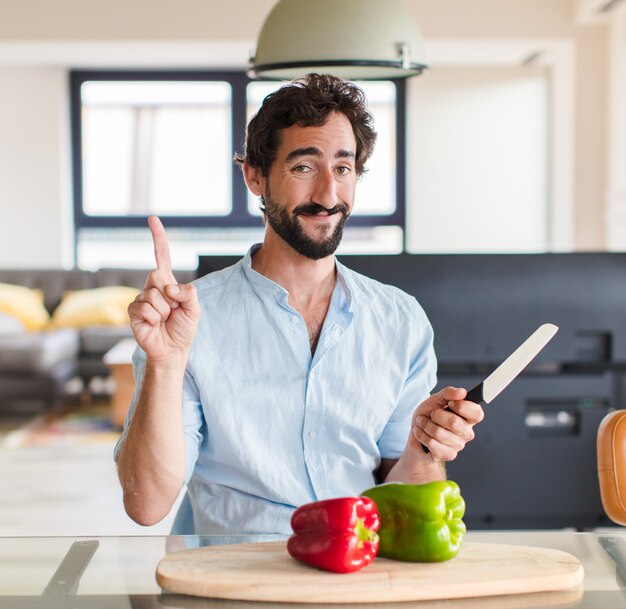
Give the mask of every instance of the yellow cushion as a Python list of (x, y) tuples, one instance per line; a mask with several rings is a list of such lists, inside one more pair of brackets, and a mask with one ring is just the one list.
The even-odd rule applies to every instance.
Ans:
[(94, 325), (125, 325), (129, 323), (127, 307), (140, 291), (135, 288), (120, 286), (113, 286), (91, 289), (81, 290), (64, 294), (62, 301), (55, 310), (52, 317), (52, 325), (56, 327), (66, 327), (81, 328)]
[(22, 286), (10, 284), (0, 283), (0, 312), (7, 314), (20, 320), (26, 329), (30, 331), (36, 331), (42, 328), (49, 322), (50, 316), (43, 303), (43, 293), (39, 290), (29, 288)]

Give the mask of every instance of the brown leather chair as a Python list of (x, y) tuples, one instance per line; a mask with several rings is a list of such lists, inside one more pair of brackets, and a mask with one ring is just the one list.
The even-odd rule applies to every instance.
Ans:
[(597, 456), (598, 474), (601, 498), (604, 509), (609, 518), (614, 522), (621, 525), (626, 525), (626, 410), (616, 410), (605, 416), (598, 429), (597, 438)]

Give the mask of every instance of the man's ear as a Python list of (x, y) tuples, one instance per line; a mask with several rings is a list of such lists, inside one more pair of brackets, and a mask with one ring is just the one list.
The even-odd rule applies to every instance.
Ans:
[(266, 179), (259, 168), (252, 167), (246, 159), (243, 165), (243, 173), (244, 179), (250, 191), (257, 196), (261, 196), (265, 194), (266, 190)]

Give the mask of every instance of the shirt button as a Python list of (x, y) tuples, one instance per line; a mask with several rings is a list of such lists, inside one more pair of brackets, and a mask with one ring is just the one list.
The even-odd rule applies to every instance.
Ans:
[(291, 318), (291, 322), (295, 324), (296, 323), (298, 322), (298, 317), (296, 316), (292, 316)]
[(313, 439), (314, 438), (317, 436), (317, 432), (314, 430), (310, 430), (308, 434), (309, 438)]

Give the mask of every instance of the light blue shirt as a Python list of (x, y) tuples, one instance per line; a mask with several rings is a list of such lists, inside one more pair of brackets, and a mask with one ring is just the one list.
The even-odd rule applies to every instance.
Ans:
[[(252, 269), (251, 260), (257, 245), (237, 264), (194, 281), (203, 311), (185, 374), (182, 409), (186, 443), (186, 481), (194, 523), (177, 521), (174, 532), (199, 533), (291, 533), (290, 518), (295, 507), (313, 501), (358, 494), (376, 484), (374, 474), (382, 459), (397, 459), (405, 448), (414, 408), (429, 395), (437, 380), (432, 328), (416, 300), (400, 290), (354, 272), (337, 262), (337, 281), (316, 350), (312, 357), (305, 320), (288, 302), (288, 291)], [(138, 388), (143, 378), (145, 355), (138, 349), (133, 358)], [(137, 389), (126, 421), (125, 430), (134, 412)], [(116, 456), (127, 432), (123, 433), (116, 448)]]

